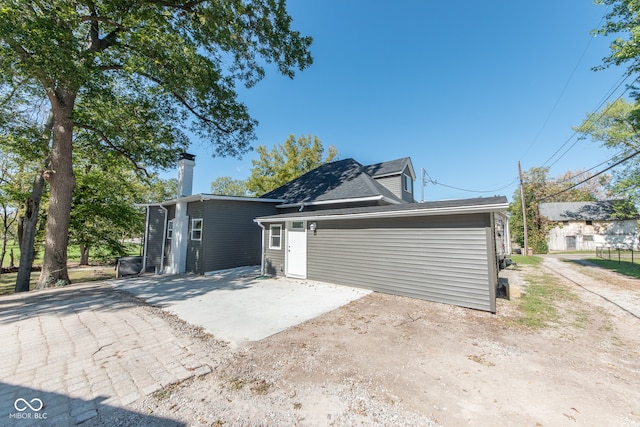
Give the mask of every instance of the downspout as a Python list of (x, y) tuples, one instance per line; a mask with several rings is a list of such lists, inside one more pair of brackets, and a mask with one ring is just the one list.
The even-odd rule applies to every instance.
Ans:
[(260, 273), (263, 277), (265, 274), (265, 237), (266, 229), (263, 224), (258, 221), (254, 219), (255, 222), (259, 225), (262, 230), (261, 237), (261, 266)]
[(146, 205), (145, 233), (144, 236), (143, 261), (142, 266), (142, 270), (143, 274), (146, 270), (147, 254), (148, 241), (149, 225), (150, 207)]
[(163, 210), (164, 214), (164, 220), (163, 225), (164, 223), (163, 232), (163, 239), (161, 257), (161, 261), (160, 270), (158, 271), (162, 272), (164, 268), (165, 252), (165, 248), (167, 237), (167, 228), (168, 210), (162, 205), (157, 205)]

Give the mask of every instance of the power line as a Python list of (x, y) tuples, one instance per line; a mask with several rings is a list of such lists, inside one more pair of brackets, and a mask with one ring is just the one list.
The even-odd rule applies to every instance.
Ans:
[[(542, 125), (529, 146), (525, 151), (523, 155), (526, 155), (529, 151), (535, 144), (555, 111), (575, 74), (578, 68), (590, 46), (595, 36), (590, 37), (581, 55), (575, 65), (550, 111)], [(607, 15), (608, 5), (605, 11), (596, 27), (598, 32), (600, 28)]]
[(433, 180), (425, 170), (426, 177), (427, 177), (429, 182), (434, 185), (439, 185), (448, 188), (466, 192), (475, 193), (494, 193), (509, 187), (515, 183), (518, 179), (518, 177), (514, 178), (510, 183), (502, 187), (496, 189), (488, 190), (476, 190), (466, 189), (462, 188), (441, 183), (436, 180)]
[[(590, 128), (595, 126), (595, 121), (591, 119), (597, 114), (599, 115), (598, 120), (606, 113), (613, 103), (603, 110), (601, 110), (602, 107), (632, 74), (628, 72), (621, 77), (600, 101), (596, 107), (594, 108), (585, 121), (591, 123)], [(542, 168), (546, 165), (576, 136), (578, 132), (574, 131), (560, 147), (543, 163)], [(548, 166), (551, 167), (554, 165), (570, 151), (581, 139), (579, 138), (551, 164)], [(622, 98), (629, 89), (628, 86), (616, 99), (614, 102)], [(637, 77), (634, 82), (638, 80)]]
[(537, 201), (540, 202), (564, 193), (592, 179), (611, 169), (632, 158), (639, 154), (640, 154), (640, 150), (638, 150), (599, 172), (565, 189), (551, 195), (542, 198)]
[(588, 169), (569, 177), (565, 179), (556, 181), (556, 183), (560, 184), (569, 181), (573, 180), (582, 175), (584, 175), (593, 170), (618, 158), (624, 154), (623, 150), (612, 157)]

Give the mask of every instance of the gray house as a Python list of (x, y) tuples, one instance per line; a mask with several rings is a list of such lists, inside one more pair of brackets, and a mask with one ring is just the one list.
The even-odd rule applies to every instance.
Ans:
[(502, 197), (423, 203), (413, 203), (413, 168), (408, 158), (364, 167), (351, 159), (324, 165), (262, 197), (285, 200), (277, 207), (281, 213), (259, 217), (255, 220), (264, 229), (262, 247), (262, 269), (267, 274), (310, 279), (367, 288), (377, 291), (419, 298), (495, 312), (498, 260), (496, 253), (497, 223), (505, 224), (507, 200)]
[(634, 207), (625, 201), (621, 200), (607, 200), (609, 201), (586, 202), (570, 202), (540, 203), (539, 208), (540, 215), (550, 221), (552, 226), (549, 232), (548, 244), (549, 250), (556, 251), (579, 250), (594, 250), (598, 247), (614, 247), (637, 248), (638, 244), (638, 233), (637, 228), (638, 214)]
[(413, 200), (412, 181), (414, 174), (410, 159), (406, 158), (364, 167), (352, 159), (348, 159), (326, 164), (282, 187), (259, 198), (219, 196), (208, 194), (191, 195), (195, 156), (184, 153), (179, 160), (179, 198), (146, 205), (146, 218), (143, 260), (143, 270), (162, 274), (191, 273), (202, 274), (211, 271), (261, 263), (261, 227), (253, 220), (258, 217), (305, 209), (309, 210), (330, 208), (380, 205), (404, 203), (403, 200)]
[(310, 279), (366, 288), (376, 291), (418, 298), (494, 312), (498, 271), (495, 238), (496, 217), (503, 214), (508, 205), (505, 197), (440, 202), (395, 204), (391, 205), (297, 212), (256, 218), (257, 222), (264, 228), (263, 245), (263, 269), (268, 274)]
[(277, 205), (281, 204), (282, 200), (259, 198), (219, 196), (207, 194), (191, 195), (195, 157), (185, 153), (179, 160), (178, 192), (181, 196), (172, 200), (146, 205), (146, 217), (143, 259), (143, 271), (161, 274), (193, 273), (200, 274), (212, 271), (248, 265), (256, 265), (260, 263), (260, 227), (252, 220), (257, 216), (274, 214), (278, 212)]
[[(179, 199), (148, 205), (144, 255), (145, 270), (169, 273), (189, 272), (198, 273), (239, 266), (261, 264), (264, 273), (363, 287), (376, 291), (424, 299), (494, 312), (498, 270), (496, 239), (508, 205), (505, 197), (497, 197), (422, 203), (415, 203), (413, 195), (414, 170), (409, 157), (364, 167), (352, 158), (325, 164), (258, 198), (225, 197), (209, 195), (188, 195), (190, 188), (183, 189)], [(189, 172), (190, 159), (183, 159), (181, 169)]]

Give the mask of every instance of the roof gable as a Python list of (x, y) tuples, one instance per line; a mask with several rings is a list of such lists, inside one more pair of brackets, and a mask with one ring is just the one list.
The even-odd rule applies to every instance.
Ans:
[(377, 182), (366, 172), (364, 167), (353, 159), (346, 159), (325, 164), (274, 190), (263, 195), (262, 198), (287, 200), (288, 203), (304, 203), (363, 198), (377, 196), (387, 198), (394, 202), (402, 203), (393, 193)]
[(412, 179), (415, 179), (415, 174), (411, 160), (408, 156), (400, 159), (370, 165), (365, 167), (365, 172), (374, 178), (379, 178), (387, 176), (402, 174), (407, 166)]
[(638, 218), (638, 214), (634, 206), (623, 200), (610, 200), (608, 201), (586, 202), (567, 202), (545, 203), (539, 204), (539, 210), (541, 215), (551, 221), (610, 221), (617, 220), (634, 219)]

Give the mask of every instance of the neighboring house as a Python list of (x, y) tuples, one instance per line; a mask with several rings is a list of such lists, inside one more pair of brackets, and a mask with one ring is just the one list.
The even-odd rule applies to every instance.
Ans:
[[(264, 273), (331, 282), (495, 312), (498, 264), (496, 236), (504, 234), (503, 225), (508, 223), (504, 214), (508, 206), (506, 198), (499, 197), (424, 203), (415, 203), (413, 193), (414, 170), (409, 157), (364, 167), (352, 158), (325, 164), (258, 198), (223, 197), (208, 195), (190, 195), (190, 186), (180, 192), (183, 196), (171, 201), (148, 205), (144, 255), (146, 270), (169, 273), (190, 272), (199, 273), (244, 265), (261, 264)], [(181, 170), (189, 171), (193, 161), (181, 159)]]
[(539, 208), (540, 215), (550, 221), (552, 225), (549, 235), (548, 245), (550, 251), (593, 250), (597, 247), (624, 247), (633, 248), (638, 246), (637, 220), (639, 215), (633, 208), (622, 214), (616, 206), (627, 202), (614, 200), (612, 201), (540, 203)]

